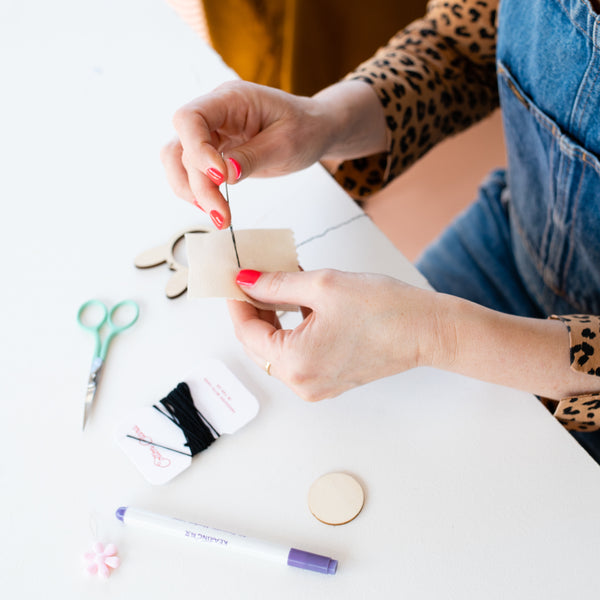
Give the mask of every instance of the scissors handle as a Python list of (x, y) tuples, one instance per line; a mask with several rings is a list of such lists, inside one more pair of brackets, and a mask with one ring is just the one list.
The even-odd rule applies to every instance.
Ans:
[[(95, 338), (95, 343), (94, 358), (100, 357), (101, 343), (99, 332), (106, 321), (108, 316), (108, 310), (104, 303), (98, 300), (92, 299), (82, 304), (77, 313), (77, 322), (82, 328), (93, 333)], [(91, 322), (84, 321), (83, 317), (84, 313), (89, 312), (89, 307), (96, 307), (99, 311), (99, 318)]]
[[(139, 314), (139, 306), (134, 300), (123, 300), (115, 305), (110, 311), (108, 318), (108, 323), (111, 328), (111, 330), (115, 335), (129, 328), (137, 321)], [(126, 306), (129, 307), (134, 311), (126, 322), (119, 324), (115, 323), (115, 315), (121, 308)]]
[[(107, 351), (111, 340), (118, 334), (132, 326), (137, 320), (139, 313), (139, 307), (137, 303), (131, 300), (125, 300), (116, 304), (109, 312), (105, 304), (98, 300), (90, 300), (81, 305), (77, 315), (77, 320), (80, 326), (85, 329), (92, 332), (95, 336), (95, 349), (94, 356), (99, 358), (103, 361), (106, 357)], [(83, 315), (87, 309), (92, 306), (100, 308), (101, 312), (101, 316), (100, 320), (94, 323), (87, 323), (83, 321)], [(120, 324), (116, 324), (115, 319), (117, 312), (123, 307), (130, 307), (133, 311), (128, 320)], [(107, 336), (102, 345), (100, 338), (100, 330), (106, 322), (109, 328)]]

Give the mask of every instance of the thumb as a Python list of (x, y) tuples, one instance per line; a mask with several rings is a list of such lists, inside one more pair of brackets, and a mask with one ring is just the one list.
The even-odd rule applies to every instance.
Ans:
[(267, 304), (287, 304), (313, 308), (316, 300), (315, 280), (317, 272), (283, 272), (283, 271), (264, 273), (255, 270), (243, 269), (237, 274), (236, 283), (243, 289), (246, 294), (254, 299)]
[(276, 165), (281, 159), (281, 144), (277, 144), (279, 151), (279, 157), (273, 150), (274, 142), (272, 133), (268, 131), (261, 131), (245, 143), (238, 146), (226, 153), (227, 157), (227, 182), (234, 183), (253, 174), (259, 174), (267, 170), (274, 164)]
[(228, 182), (233, 183), (250, 175), (262, 177), (267, 177), (286, 174), (297, 171), (308, 166), (319, 158), (315, 155), (308, 157), (302, 152), (297, 152), (292, 155), (284, 149), (289, 145), (289, 135), (281, 125), (276, 124), (258, 133), (249, 140), (227, 152)]

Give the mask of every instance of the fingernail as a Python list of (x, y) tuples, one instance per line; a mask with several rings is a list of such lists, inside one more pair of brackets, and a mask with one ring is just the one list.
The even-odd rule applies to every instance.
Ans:
[(218, 170), (211, 167), (206, 170), (206, 174), (216, 185), (220, 185), (225, 179), (224, 177)]
[(194, 200), (194, 205), (202, 211), (205, 212), (201, 205), (199, 204), (197, 200)]
[(222, 215), (217, 211), (213, 209), (210, 213), (210, 217), (215, 225), (219, 230), (223, 228), (224, 219)]
[(250, 287), (254, 286), (257, 281), (262, 273), (259, 271), (249, 269), (246, 269), (239, 271), (239, 272), (236, 278), (236, 283), (243, 287)]
[(231, 158), (228, 159), (232, 166), (234, 170), (235, 174), (235, 179), (237, 180), (240, 178), (241, 174), (241, 167), (239, 163), (233, 158), (229, 157)]

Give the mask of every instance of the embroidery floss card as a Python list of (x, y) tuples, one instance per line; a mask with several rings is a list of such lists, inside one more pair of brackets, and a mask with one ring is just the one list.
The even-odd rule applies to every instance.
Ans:
[[(211, 444), (222, 434), (233, 434), (255, 417), (259, 409), (258, 401), (220, 360), (206, 359), (165, 398), (153, 406), (142, 407), (131, 414), (115, 431), (116, 442), (148, 481), (156, 486), (166, 483), (189, 467), (193, 456)], [(179, 392), (185, 390), (185, 395)]]

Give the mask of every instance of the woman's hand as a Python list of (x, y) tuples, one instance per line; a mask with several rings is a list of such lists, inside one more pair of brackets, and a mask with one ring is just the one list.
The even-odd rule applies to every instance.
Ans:
[(229, 208), (218, 188), (224, 180), (231, 184), (249, 175), (262, 176), (280, 175), (303, 169), (323, 158), (350, 158), (373, 153), (385, 148), (385, 130), (383, 110), (371, 87), (359, 81), (342, 82), (324, 90), (312, 98), (296, 96), (268, 87), (241, 81), (233, 81), (222, 85), (212, 92), (194, 100), (177, 111), (173, 120), (178, 137), (162, 149), (161, 157), (170, 184), (177, 195), (205, 210), (220, 230), (230, 224)]
[(224, 181), (231, 184), (249, 175), (264, 176), (280, 175), (305, 168), (319, 159), (327, 146), (331, 125), (325, 114), (319, 113), (319, 103), (312, 99), (295, 96), (278, 90), (242, 81), (234, 81), (222, 85), (212, 92), (196, 99), (175, 112), (173, 122), (179, 137), (164, 148), (161, 156), (170, 183), (177, 195), (190, 202), (195, 203), (210, 214), (219, 229), (229, 224), (229, 210), (217, 187)]
[(492, 310), (460, 298), (414, 287), (386, 276), (346, 273), (331, 270), (289, 273), (262, 273), (242, 269), (236, 280), (248, 295), (265, 303), (295, 304), (303, 307), (303, 321), (294, 330), (282, 330), (273, 311), (259, 311), (248, 303), (230, 300), (229, 308), (237, 336), (248, 353), (262, 369), (269, 360), (272, 374), (284, 382), (302, 398), (313, 401), (335, 396), (353, 387), (418, 366), (431, 366), (482, 380), (523, 390), (548, 398), (560, 399), (599, 391), (599, 377), (570, 368), (568, 329), (558, 320), (519, 317)]
[(243, 269), (236, 280), (247, 294), (261, 302), (290, 304), (303, 306), (303, 321), (293, 330), (282, 330), (273, 312), (258, 310), (248, 303), (230, 300), (229, 307), (236, 334), (251, 358), (263, 368), (268, 360), (271, 364), (271, 374), (280, 379), (305, 400), (314, 401), (335, 396), (353, 387), (419, 366), (434, 364), (435, 354), (441, 351), (438, 342), (438, 294), (412, 286), (385, 276), (347, 273), (331, 270), (291, 273), (262, 273)]

